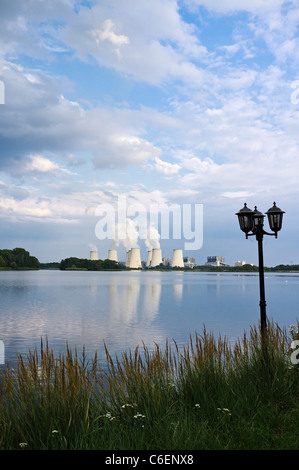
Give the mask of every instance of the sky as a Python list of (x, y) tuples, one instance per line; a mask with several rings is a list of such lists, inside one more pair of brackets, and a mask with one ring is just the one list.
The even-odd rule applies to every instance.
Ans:
[[(186, 250), (184, 236), (159, 239), (163, 257), (172, 257), (173, 248), (184, 249), (184, 255), (195, 257), (198, 264), (204, 264), (209, 255), (224, 256), (227, 263), (232, 265), (239, 260), (257, 264), (257, 244), (254, 236), (247, 240), (239, 228), (236, 212), (246, 203), (252, 209), (267, 211), (275, 203), (285, 212), (282, 230), (277, 237), (264, 236), (264, 259), (267, 266), (299, 263), (298, 239), (299, 151), (299, 1), (269, 0), (60, 0), (0, 0), (0, 248), (23, 247), (42, 262), (53, 262), (72, 256), (88, 259), (90, 249), (97, 248), (101, 259), (106, 259), (112, 240), (98, 237), (96, 228), (104, 205), (116, 208), (121, 197), (129, 208), (136, 204), (149, 213), (162, 207), (189, 207), (192, 214), (196, 207), (203, 207), (202, 224), (193, 223), (194, 230), (202, 235), (202, 246)], [(140, 246), (142, 259), (146, 260), (147, 240), (141, 238), (134, 242)], [(119, 243), (119, 259), (125, 260), (125, 243)], [(135, 226), (137, 218), (125, 213)]]

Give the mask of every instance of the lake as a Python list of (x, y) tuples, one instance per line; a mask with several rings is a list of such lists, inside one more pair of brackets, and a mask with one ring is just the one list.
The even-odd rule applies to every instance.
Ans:
[[(186, 344), (195, 332), (201, 333), (203, 325), (217, 337), (226, 335), (232, 342), (259, 322), (259, 292), (258, 273), (154, 272), (150, 271), (110, 272), (54, 271), (0, 271), (0, 340), (5, 352), (4, 359), (14, 365), (18, 351), (25, 355), (36, 346), (40, 347), (40, 338), (47, 339), (54, 352), (65, 352), (67, 342), (72, 349), (75, 345), (80, 353), (84, 347), (89, 358), (97, 351), (104, 363), (104, 341), (112, 355), (135, 347), (143, 342), (151, 349), (155, 342), (164, 347), (166, 340), (174, 339), (179, 346)], [(267, 315), (283, 328), (295, 323), (299, 317), (299, 274), (265, 273), (265, 280), (267, 307)]]

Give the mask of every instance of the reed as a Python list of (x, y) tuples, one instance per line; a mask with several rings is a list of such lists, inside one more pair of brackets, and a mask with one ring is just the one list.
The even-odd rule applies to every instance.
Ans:
[(66, 352), (55, 357), (47, 342), (41, 342), (40, 351), (30, 351), (25, 359), (19, 354), (17, 367), (14, 371), (8, 365), (2, 373), (0, 384), (0, 449), (7, 449), (187, 449), (292, 449), (298, 446), (299, 403), (298, 399), (299, 369), (290, 362), (290, 344), (299, 334), (294, 326), (291, 330), (291, 335), (272, 322), (268, 328), (267, 336), (262, 342), (259, 328), (254, 327), (233, 345), (224, 336), (217, 339), (204, 328), (201, 334), (196, 333), (182, 349), (174, 342), (167, 341), (163, 348), (157, 343), (151, 352), (145, 344), (113, 358), (106, 347), (106, 362), (103, 366), (96, 353), (92, 360), (87, 360), (84, 348), (81, 354), (66, 347)]

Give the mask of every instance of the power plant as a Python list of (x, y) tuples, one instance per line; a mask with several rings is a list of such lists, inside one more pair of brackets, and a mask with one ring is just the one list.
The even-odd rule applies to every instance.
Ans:
[(108, 259), (114, 261), (118, 262), (117, 250), (113, 249), (110, 249), (108, 252)]
[(90, 251), (90, 260), (98, 260), (98, 251)]
[[(115, 227), (114, 235), (110, 242), (110, 246), (108, 252), (108, 260), (118, 263), (132, 269), (153, 268), (163, 267), (164, 269), (169, 268), (176, 268), (181, 269), (185, 267), (191, 269), (195, 266), (195, 258), (183, 258), (183, 249), (173, 249), (173, 255), (172, 260), (169, 258), (162, 258), (162, 251), (160, 245), (160, 235), (152, 220), (150, 225), (142, 226), (142, 231), (140, 231), (140, 225), (139, 221), (125, 217), (125, 219), (118, 217), (118, 222)], [(147, 229), (144, 243), (147, 251), (147, 260), (141, 261), (139, 242), (139, 237), (145, 233), (143, 229)], [(90, 255), (90, 260), (98, 260), (97, 246), (89, 243)], [(125, 263), (122, 259), (119, 263), (117, 249), (121, 244), (125, 250), (126, 256)], [(98, 234), (96, 234), (99, 239)]]
[(129, 267), (130, 263), (130, 260), (131, 250), (128, 250), (126, 253), (126, 259), (125, 266), (128, 267)]
[[(144, 266), (147, 268), (152, 268), (157, 267), (161, 264), (175, 268), (184, 268), (185, 264), (183, 256), (183, 249), (173, 249), (173, 257), (171, 261), (169, 258), (162, 258), (162, 250), (159, 248), (154, 248), (147, 251), (147, 258), (146, 262), (141, 262), (140, 247), (136, 247), (126, 250), (126, 260), (124, 264), (128, 268), (135, 269), (139, 269)], [(113, 261), (118, 262), (118, 256), (117, 249), (108, 249), (108, 259)], [(94, 249), (90, 251), (90, 260), (98, 260), (98, 251)]]
[(159, 248), (155, 248), (152, 250), (152, 254), (151, 267), (155, 267), (160, 265), (163, 261), (162, 260), (162, 250)]
[[(145, 265), (147, 268), (159, 266), (161, 264), (168, 265), (174, 267), (184, 268), (185, 265), (183, 255), (183, 250), (179, 249), (173, 249), (173, 258), (171, 262), (169, 260), (168, 264), (165, 263), (165, 259), (162, 258), (162, 250), (159, 248), (154, 248), (154, 249), (147, 251), (147, 259)], [(128, 251), (127, 250), (126, 261), (126, 267), (137, 268), (142, 266), (140, 256), (140, 248), (134, 248)]]
[(132, 268), (140, 268), (142, 267), (140, 253), (140, 248), (132, 248), (131, 250), (129, 267)]
[(127, 252), (126, 259), (126, 267), (137, 269), (142, 267), (140, 253), (140, 248), (132, 248)]
[(146, 267), (150, 267), (151, 266), (152, 256), (152, 250), (150, 250), (149, 252), (148, 250), (146, 265)]
[(183, 268), (184, 266), (183, 254), (183, 250), (179, 249), (175, 249), (174, 248), (173, 253), (172, 267), (178, 267)]

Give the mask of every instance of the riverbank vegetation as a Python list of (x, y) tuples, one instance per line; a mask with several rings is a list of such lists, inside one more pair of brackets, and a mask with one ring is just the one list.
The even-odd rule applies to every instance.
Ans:
[(230, 266), (228, 265), (224, 266), (202, 265), (195, 265), (193, 268), (189, 267), (174, 267), (161, 264), (155, 267), (146, 268), (146, 270), (153, 271), (159, 270), (160, 271), (176, 271), (199, 272), (258, 272), (259, 270), (258, 266), (248, 264), (241, 266)]
[(124, 267), (116, 261), (107, 259), (103, 260), (96, 260), (82, 259), (74, 257), (70, 257), (61, 261), (59, 266), (60, 270), (80, 270), (90, 271), (113, 270), (120, 270)]
[[(42, 263), (35, 257), (30, 255), (30, 253), (23, 248), (15, 248), (11, 250), (7, 249), (0, 250), (0, 270), (28, 270), (32, 269), (53, 270), (70, 270), (91, 271), (114, 270), (131, 270), (122, 263), (107, 259), (103, 260), (101, 259), (97, 260), (83, 259), (75, 257), (71, 257), (64, 259), (59, 262), (52, 262)], [(173, 271), (204, 272), (259, 272), (258, 266), (247, 264), (240, 266), (228, 266), (196, 265), (192, 268), (188, 267), (181, 268), (168, 266), (162, 264), (156, 267), (145, 269), (151, 271)], [(274, 267), (264, 267), (264, 272), (299, 272), (299, 265), (287, 265), (281, 264)]]
[(113, 358), (107, 349), (104, 366), (96, 354), (89, 363), (85, 354), (79, 354), (67, 347), (66, 353), (55, 357), (48, 344), (41, 344), (40, 352), (30, 352), (26, 358), (19, 356), (16, 370), (6, 367), (2, 370), (0, 393), (0, 449), (71, 449), (138, 450), (253, 449), (298, 449), (299, 400), (298, 396), (299, 374), (298, 365), (291, 361), (291, 341), (298, 338), (298, 327), (292, 327), (291, 335), (272, 323), (263, 344), (258, 328), (252, 327), (249, 333), (232, 345), (224, 338), (215, 339), (213, 335), (204, 330), (201, 334), (196, 334), (182, 350), (174, 343), (167, 343), (162, 347), (157, 344), (151, 352), (146, 346)]
[[(189, 267), (176, 267), (166, 266), (162, 264), (158, 266), (151, 268), (146, 268), (146, 270), (153, 271), (157, 270), (162, 271), (177, 271), (200, 272), (210, 272), (215, 273), (227, 272), (246, 273), (259, 272), (259, 267), (255, 265), (250, 264), (246, 264), (239, 266), (232, 266), (226, 265), (222, 266), (204, 265), (195, 265), (193, 268)], [(299, 265), (285, 265), (281, 264), (274, 267), (264, 267), (264, 272), (273, 272), (282, 273), (291, 272), (295, 273), (299, 272)]]
[[(259, 266), (248, 264), (238, 266), (220, 266), (202, 265), (198, 265), (194, 267), (193, 271), (214, 272), (254, 272), (259, 272)], [(281, 264), (273, 267), (264, 267), (264, 272), (299, 272), (299, 265), (285, 265)]]
[(14, 248), (13, 250), (5, 249), (0, 250), (0, 269), (4, 270), (23, 269), (40, 269), (40, 264), (37, 258), (30, 255), (30, 253), (23, 248)]

